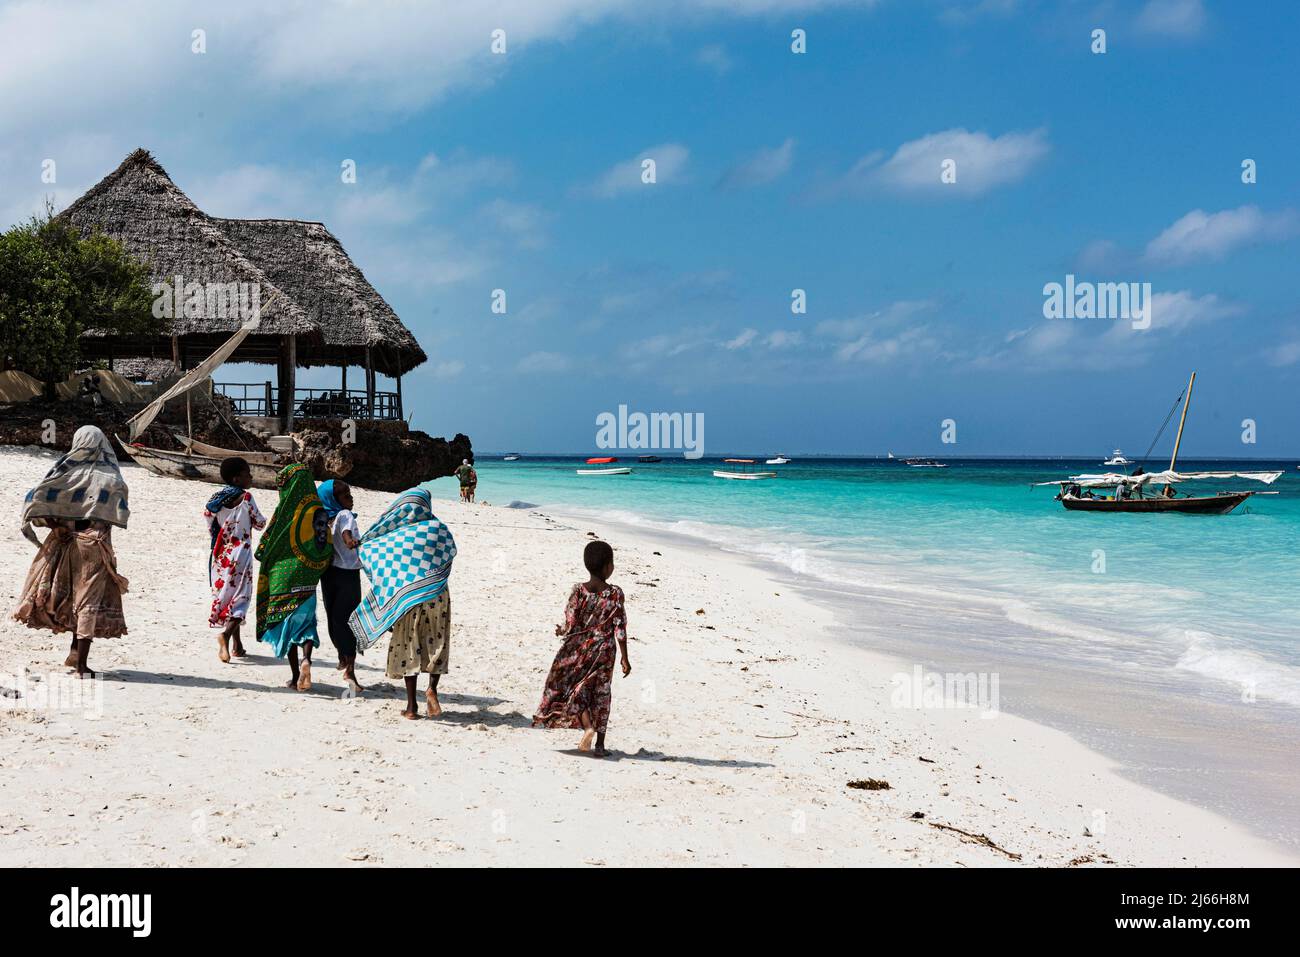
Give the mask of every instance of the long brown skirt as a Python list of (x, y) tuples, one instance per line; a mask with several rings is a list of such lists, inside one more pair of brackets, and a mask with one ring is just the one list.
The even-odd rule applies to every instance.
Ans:
[(111, 540), (111, 526), (95, 521), (86, 531), (76, 532), (65, 525), (53, 528), (32, 562), (14, 618), (33, 628), (50, 630), (56, 634), (72, 631), (78, 638), (97, 638), (118, 637), (127, 633), (121, 594), (127, 590), (127, 580), (118, 575)]

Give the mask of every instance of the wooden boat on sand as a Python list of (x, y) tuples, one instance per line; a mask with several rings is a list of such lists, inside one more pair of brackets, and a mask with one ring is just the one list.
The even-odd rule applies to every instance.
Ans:
[[(120, 444), (133, 461), (156, 474), (179, 478), (194, 479), (220, 485), (225, 484), (220, 475), (220, 464), (227, 455), (215, 456), (158, 449), (130, 443), (125, 437), (118, 436)], [(255, 488), (276, 489), (276, 477), (282, 466), (250, 461), (245, 453), (244, 458), (248, 461)]]

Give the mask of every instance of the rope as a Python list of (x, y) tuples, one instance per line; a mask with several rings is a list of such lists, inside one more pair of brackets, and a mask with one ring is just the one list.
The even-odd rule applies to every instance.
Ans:
[(1186, 387), (1175, 401), (1155, 437), (1138, 464), (1140, 467), (1145, 468), (1145, 465), (1151, 453), (1171, 420), (1173, 415), (1186, 392)]

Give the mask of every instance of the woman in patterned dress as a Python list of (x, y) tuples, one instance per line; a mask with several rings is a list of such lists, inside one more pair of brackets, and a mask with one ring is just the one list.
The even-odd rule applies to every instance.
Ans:
[[(92, 640), (126, 635), (122, 596), (127, 590), (127, 580), (118, 574), (111, 537), (112, 527), (126, 528), (129, 516), (128, 491), (111, 444), (99, 428), (84, 425), (74, 435), (70, 450), (58, 460), (39, 484), (26, 495), (22, 517), (22, 533), (38, 548), (13, 617), (33, 628), (72, 633), (71, 646), (65, 664), (83, 678), (96, 676), (87, 663)], [(43, 543), (35, 533), (40, 526), (50, 530)]]
[(611, 687), (617, 643), (624, 678), (632, 672), (627, 650), (626, 617), (623, 593), (619, 587), (607, 582), (614, 572), (613, 549), (603, 541), (588, 542), (584, 554), (584, 563), (591, 576), (589, 582), (573, 585), (566, 608), (564, 625), (556, 625), (556, 634), (565, 639), (550, 669), (541, 702), (533, 720), (533, 727), (580, 729), (584, 732), (578, 748), (597, 757), (606, 757), (605, 738), (611, 703)]

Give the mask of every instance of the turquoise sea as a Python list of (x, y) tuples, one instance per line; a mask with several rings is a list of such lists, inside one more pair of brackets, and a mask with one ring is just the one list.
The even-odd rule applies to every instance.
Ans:
[[(1272, 486), (1241, 480), (1209, 482), (1202, 491), (1249, 488), (1278, 493), (1257, 496), (1228, 516), (1085, 514), (1063, 510), (1052, 488), (1030, 488), (1032, 483), (1103, 470), (1096, 459), (947, 459), (947, 469), (914, 468), (884, 459), (798, 458), (767, 481), (736, 483), (711, 476), (719, 458), (642, 464), (625, 455), (631, 476), (578, 476), (579, 456), (527, 456), (514, 462), (479, 456), (479, 498), (498, 505), (535, 506), (669, 531), (771, 563), (814, 598), (835, 604), (847, 626), (845, 637), (911, 659), (954, 668), (985, 667), (1004, 672), (1003, 708), (1058, 724), (1125, 760), (1140, 777), (1235, 814), (1283, 841), (1300, 843), (1289, 798), (1300, 778), (1295, 745), (1300, 723), (1300, 478), (1296, 461), (1179, 460), (1181, 470), (1283, 470)], [(1264, 763), (1271, 772), (1242, 790), (1236, 776)], [(455, 497), (454, 479), (433, 482), (435, 496)], [(1281, 763), (1272, 750), (1284, 741)]]

